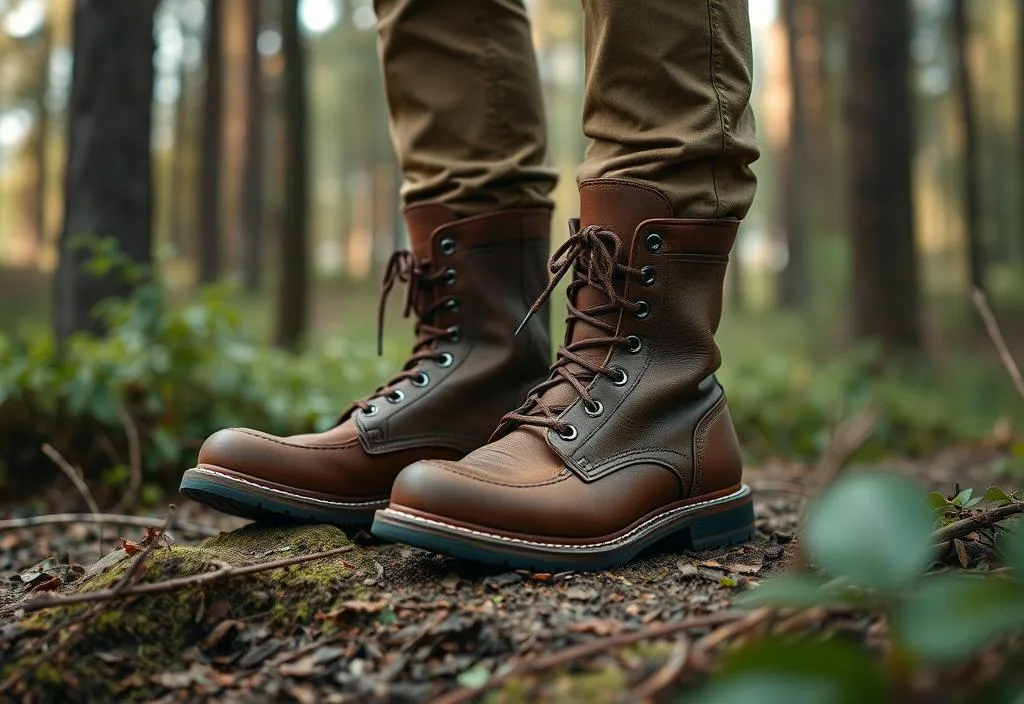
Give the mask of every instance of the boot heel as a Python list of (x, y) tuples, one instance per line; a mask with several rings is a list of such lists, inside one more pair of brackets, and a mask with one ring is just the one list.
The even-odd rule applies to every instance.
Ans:
[(752, 501), (748, 500), (741, 505), (719, 512), (697, 517), (678, 533), (680, 547), (694, 551), (704, 550), (741, 544), (750, 541), (754, 534), (754, 513)]

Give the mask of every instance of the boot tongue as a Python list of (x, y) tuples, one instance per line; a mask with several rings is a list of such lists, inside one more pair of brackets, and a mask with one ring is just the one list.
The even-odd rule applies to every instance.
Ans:
[[(636, 229), (644, 220), (674, 217), (673, 209), (665, 196), (657, 190), (617, 180), (596, 179), (583, 182), (580, 187), (581, 228), (591, 225), (599, 226), (616, 234), (622, 243), (619, 255), (619, 264), (627, 265)], [(608, 333), (584, 321), (575, 320), (567, 332), (569, 344), (596, 337), (606, 337)], [(576, 399), (576, 391), (565, 382), (545, 392), (543, 399), (549, 406), (564, 407)], [(591, 286), (581, 288), (576, 297), (575, 307), (581, 310), (609, 303), (609, 299), (604, 293)], [(608, 347), (594, 347), (580, 351), (579, 355), (595, 364), (603, 364), (609, 352)], [(615, 311), (596, 318), (613, 325), (616, 323), (619, 313)], [(578, 365), (570, 363), (566, 368), (575, 373), (586, 371)]]
[(455, 212), (446, 205), (439, 203), (423, 203), (410, 206), (405, 209), (404, 213), (409, 233), (410, 248), (417, 260), (422, 264), (430, 261), (432, 253), (432, 238), (435, 231), (441, 227), (457, 220)]

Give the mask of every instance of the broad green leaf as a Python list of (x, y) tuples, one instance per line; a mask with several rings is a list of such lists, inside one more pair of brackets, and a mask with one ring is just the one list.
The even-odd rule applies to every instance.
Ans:
[(945, 496), (938, 492), (933, 491), (928, 493), (926, 497), (926, 502), (932, 509), (937, 511), (946, 509), (951, 503)]
[(1005, 564), (1009, 566), (1018, 580), (1024, 580), (1024, 523), (1018, 522), (1016, 526), (1011, 530), (1002, 538), (1001, 545), (1002, 552)]
[(486, 667), (482, 664), (478, 664), (461, 673), (457, 676), (457, 680), (460, 685), (471, 688), (479, 688), (486, 684), (490, 677), (490, 673)]
[(929, 578), (923, 582), (915, 594), (898, 605), (893, 616), (893, 627), (896, 637), (909, 652), (924, 660), (932, 662), (954, 662), (965, 658), (984, 646), (1006, 635), (1024, 629), (1024, 591), (1020, 584), (990, 576), (982, 577), (959, 574), (946, 574)]
[(968, 488), (963, 490), (954, 498), (952, 503), (959, 506), (965, 506), (972, 496), (973, 492), (972, 488)]
[(805, 574), (791, 574), (781, 576), (764, 582), (751, 590), (739, 596), (736, 600), (737, 605), (806, 608), (850, 602), (850, 595), (834, 585), (828, 585), (816, 576)]
[(986, 501), (1000, 505), (1003, 505), (1011, 502), (1011, 498), (1002, 487), (992, 485), (986, 491), (984, 497)]
[(728, 656), (709, 686), (687, 700), (696, 704), (736, 704), (750, 702), (765, 704), (854, 704), (889, 701), (888, 686), (878, 666), (860, 648), (836, 641), (768, 639), (743, 648)]
[(933, 525), (932, 512), (923, 501), (916, 485), (906, 478), (891, 474), (873, 473), (854, 473), (840, 478), (809, 510), (805, 532), (805, 541), (815, 562), (833, 577), (846, 577), (852, 584), (885, 592), (898, 591), (917, 579), (931, 564), (935, 550), (931, 536)]

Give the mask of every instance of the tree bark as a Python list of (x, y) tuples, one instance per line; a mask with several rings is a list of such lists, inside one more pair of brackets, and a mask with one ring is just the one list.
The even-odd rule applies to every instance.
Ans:
[(851, 232), (853, 261), (853, 326), (858, 337), (879, 339), (887, 349), (919, 349), (921, 342), (918, 269), (914, 230), (911, 165), (913, 149), (909, 89), (909, 44), (911, 18), (909, 0), (860, 0), (847, 6), (851, 16), (848, 50), (847, 111)]
[(780, 273), (778, 281), (778, 300), (783, 307), (794, 308), (803, 304), (806, 298), (806, 249), (807, 223), (806, 210), (808, 162), (806, 106), (804, 86), (804, 70), (799, 53), (799, 46), (803, 33), (801, 22), (801, 0), (781, 0), (781, 10), (786, 30), (790, 93), (788, 136), (788, 149), (780, 157), (781, 172), (782, 221), (785, 229), (788, 254), (787, 266)]
[(72, 85), (68, 111), (68, 152), (65, 179), (65, 211), (59, 246), (59, 265), (55, 279), (54, 324), (56, 339), (64, 341), (72, 332), (102, 328), (90, 314), (95, 305), (103, 299), (128, 293), (132, 284), (116, 271), (100, 276), (90, 273), (83, 264), (91, 257), (87, 250), (73, 245), (77, 235), (115, 238), (122, 252), (140, 264), (152, 262), (152, 171), (150, 135), (152, 117), (153, 55), (155, 48), (152, 31), (156, 0), (77, 0), (74, 12), (74, 56)]
[(240, 220), (243, 230), (242, 236), (243, 258), (242, 276), (245, 287), (253, 292), (260, 288), (262, 276), (262, 257), (264, 216), (263, 204), (264, 166), (264, 110), (265, 102), (261, 58), (257, 48), (257, 41), (261, 25), (261, 0), (252, 0), (246, 5), (248, 25), (247, 32), (248, 42), (246, 133), (245, 161), (240, 202)]
[(281, 271), (277, 305), (275, 342), (280, 346), (295, 347), (306, 329), (308, 314), (308, 246), (307, 139), (306, 124), (307, 120), (304, 58), (298, 24), (298, 0), (284, 0), (282, 22), (282, 47), (285, 62), (284, 79), (286, 161), (285, 168), (285, 196), (283, 226), (279, 240)]
[(175, 110), (174, 144), (172, 154), (170, 193), (169, 194), (171, 217), (170, 239), (177, 256), (185, 256), (189, 255), (188, 233), (191, 208), (191, 200), (185, 194), (189, 179), (189, 171), (185, 165), (190, 162), (188, 155), (190, 145), (188, 131), (189, 98), (188, 91), (188, 72), (182, 60), (179, 70), (179, 95)]
[(46, 99), (49, 86), (50, 59), (53, 43), (52, 19), (46, 18), (43, 28), (43, 57), (41, 62), (39, 83), (37, 97), (37, 132), (35, 146), (36, 169), (33, 200), (33, 221), (36, 239), (35, 254), (38, 261), (47, 243), (48, 235), (46, 225), (48, 182), (48, 167), (50, 123), (50, 116)]
[(968, 53), (970, 32), (968, 10), (966, 0), (954, 0), (952, 11), (956, 51), (958, 91), (958, 105), (963, 133), (961, 173), (962, 177), (963, 199), (964, 234), (967, 253), (968, 273), (971, 286), (985, 291), (985, 258), (981, 232), (981, 207), (979, 186), (981, 179), (975, 105)]
[(220, 223), (221, 209), (220, 189), (221, 179), (221, 149), (223, 141), (223, 0), (210, 0), (208, 7), (206, 51), (205, 57), (206, 69), (205, 99), (203, 113), (200, 189), (199, 199), (200, 207), (199, 280), (202, 284), (212, 282), (220, 276), (222, 263), (221, 227)]

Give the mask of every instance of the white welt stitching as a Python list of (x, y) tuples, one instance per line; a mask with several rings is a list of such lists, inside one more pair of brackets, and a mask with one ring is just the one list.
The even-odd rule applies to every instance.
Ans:
[(190, 471), (208, 474), (221, 478), (255, 487), (262, 490), (288, 497), (330, 506), (347, 507), (360, 507), (387, 506), (388, 500), (382, 500), (362, 502), (341, 502), (319, 499), (271, 488), (260, 484), (217, 472), (205, 468), (197, 467)]
[(729, 495), (675, 508), (652, 518), (618, 538), (601, 542), (578, 545), (562, 543), (544, 543), (508, 537), (480, 531), (436, 521), (389, 508), (384, 510), (383, 514), (397, 516), (404, 520), (441, 527), (445, 529), (482, 537), (507, 543), (511, 543), (535, 547), (566, 548), (577, 548), (585, 550), (607, 546), (627, 541), (635, 534), (642, 531), (651, 525), (662, 521), (680, 513), (685, 513), (701, 507), (720, 504), (746, 496), (751, 492), (745, 483), (740, 489)]

